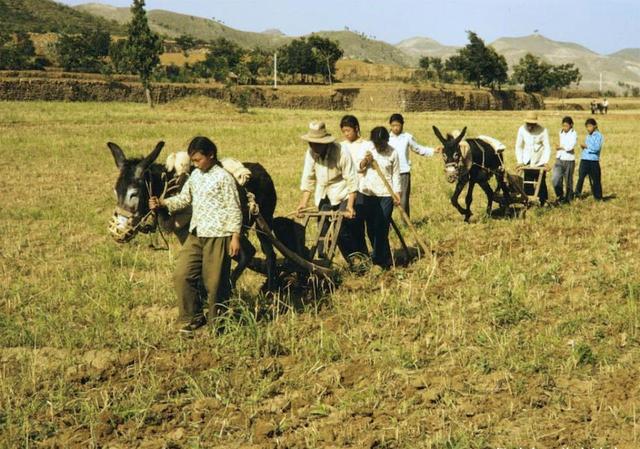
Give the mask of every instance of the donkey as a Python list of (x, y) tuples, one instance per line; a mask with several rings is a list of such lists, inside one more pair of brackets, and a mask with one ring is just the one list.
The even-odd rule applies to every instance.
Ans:
[[(164, 165), (155, 163), (165, 143), (160, 141), (153, 151), (143, 158), (128, 159), (123, 151), (117, 144), (110, 142), (107, 145), (112, 154), (119, 173), (115, 186), (117, 205), (108, 230), (118, 243), (124, 243), (133, 239), (138, 232), (147, 233), (156, 231), (156, 225), (176, 235), (182, 245), (188, 236), (191, 210), (187, 209), (175, 215), (169, 215), (167, 211), (161, 208), (156, 212), (157, 224), (149, 210), (148, 201), (150, 196), (161, 196), (168, 185), (174, 186), (173, 191), (167, 191), (167, 197), (175, 195), (186, 179), (179, 179), (175, 171), (168, 171)], [(277, 197), (272, 178), (261, 164), (248, 162), (243, 164), (251, 173), (251, 177), (244, 186), (238, 186), (243, 218), (243, 229), (248, 229), (254, 225), (254, 216), (249, 211), (248, 193), (253, 194), (260, 213), (267, 223), (272, 226)], [(267, 279), (264, 288), (269, 291), (275, 290), (277, 282), (276, 254), (269, 240), (262, 233), (257, 233), (262, 250), (266, 257), (266, 269)], [(231, 275), (232, 288), (235, 287), (237, 280), (245, 269), (250, 266), (256, 251), (244, 231), (241, 236), (241, 252), (235, 259), (237, 264)]]
[[(465, 154), (461, 149), (461, 143), (465, 136), (467, 130), (466, 126), (456, 138), (449, 133), (445, 139), (437, 127), (433, 126), (434, 133), (444, 146), (443, 155), (447, 180), (451, 183), (458, 182), (451, 198), (451, 203), (465, 218), (465, 222), (469, 222), (472, 215), (471, 208), (473, 197), (473, 191), (475, 184), (479, 184), (485, 193), (488, 201), (487, 214), (491, 215), (494, 191), (488, 183), (494, 175), (498, 183), (497, 189), (502, 189), (506, 198), (509, 197), (508, 189), (504, 179), (504, 170), (502, 157), (490, 144), (479, 138), (465, 139), (469, 149)], [(467, 183), (469, 184), (466, 196), (466, 208), (461, 207), (458, 201), (459, 196)]]

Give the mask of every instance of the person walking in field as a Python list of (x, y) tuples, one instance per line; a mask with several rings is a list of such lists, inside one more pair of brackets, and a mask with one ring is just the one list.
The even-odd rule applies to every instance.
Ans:
[[(238, 255), (240, 248), (240, 234), (243, 220), (238, 192), (235, 179), (220, 164), (217, 154), (217, 146), (207, 137), (195, 137), (188, 146), (188, 153), (195, 168), (178, 195), (167, 199), (149, 198), (149, 206), (152, 211), (165, 206), (171, 214), (191, 205), (193, 211), (188, 236), (177, 257), (174, 280), (178, 301), (181, 332), (190, 333), (203, 326), (208, 320), (212, 325), (215, 319), (223, 310), (231, 292), (230, 269), (232, 257)], [(208, 312), (206, 317), (199, 299), (199, 285), (201, 281), (207, 292)]]
[[(358, 179), (351, 155), (346, 151), (326, 129), (326, 125), (322, 122), (315, 121), (310, 123), (308, 132), (301, 138), (310, 145), (306, 151), (300, 189), (302, 193), (297, 210), (300, 215), (306, 207), (312, 195), (314, 203), (320, 211), (344, 211), (346, 219), (343, 223), (338, 238), (338, 246), (345, 260), (350, 261), (350, 255), (361, 250), (354, 245), (352, 234), (353, 219), (356, 215), (354, 206), (358, 188)], [(325, 252), (320, 246), (318, 250), (321, 258)], [(328, 229), (328, 224), (321, 232), (326, 233)]]
[[(356, 203), (356, 211), (366, 224), (366, 230), (372, 249), (372, 262), (383, 269), (389, 269), (392, 263), (392, 257), (388, 237), (392, 214), (394, 206), (400, 206), (402, 193), (400, 170), (400, 159), (397, 151), (389, 145), (389, 133), (385, 127), (376, 127), (371, 132), (371, 144), (360, 148), (356, 156), (361, 177), (358, 196)], [(377, 163), (385, 179), (393, 187), (393, 194), (389, 192), (383, 180), (373, 165), (373, 160)]]
[(577, 143), (578, 137), (577, 133), (574, 129), (574, 123), (572, 118), (568, 116), (563, 118), (562, 123), (562, 129), (559, 134), (559, 146), (557, 147), (556, 160), (553, 170), (552, 177), (552, 182), (558, 202), (569, 203), (573, 197), (573, 176), (575, 169), (575, 147)]
[(599, 201), (603, 199), (602, 195), (601, 176), (600, 157), (604, 142), (604, 138), (599, 129), (595, 119), (590, 118), (585, 121), (585, 126), (588, 134), (586, 138), (585, 143), (580, 145), (582, 149), (579, 170), (578, 180), (576, 186), (576, 196), (579, 197), (582, 195), (583, 186), (585, 178), (589, 177), (592, 193), (594, 198)]
[(429, 157), (433, 156), (435, 152), (439, 152), (441, 148), (439, 147), (435, 149), (430, 147), (420, 145), (410, 133), (404, 131), (404, 117), (398, 113), (393, 113), (389, 119), (390, 129), (389, 145), (395, 149), (399, 157), (400, 171), (400, 176), (402, 189), (401, 206), (409, 216), (410, 214), (411, 171), (411, 164), (409, 156), (409, 150), (422, 156)]
[[(548, 132), (539, 122), (537, 113), (531, 112), (527, 114), (524, 125), (519, 128), (515, 147), (515, 151), (518, 167), (523, 170), (525, 182), (537, 181), (540, 169), (545, 169), (550, 159), (551, 153), (551, 149)], [(546, 170), (542, 175), (539, 188), (538, 197), (541, 205), (545, 204), (548, 198), (548, 191), (546, 183)], [(532, 184), (525, 184), (525, 193), (532, 196), (535, 192), (535, 186)]]

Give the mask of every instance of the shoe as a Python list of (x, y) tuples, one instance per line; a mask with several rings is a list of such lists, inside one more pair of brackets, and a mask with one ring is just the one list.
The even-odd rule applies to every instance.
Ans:
[(179, 332), (185, 334), (191, 334), (197, 330), (205, 325), (207, 321), (203, 314), (199, 316), (195, 317), (188, 323), (179, 329)]

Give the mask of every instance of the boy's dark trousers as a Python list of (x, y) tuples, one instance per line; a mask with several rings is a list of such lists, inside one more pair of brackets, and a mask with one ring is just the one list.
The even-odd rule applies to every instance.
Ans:
[(199, 281), (201, 280), (207, 292), (209, 315), (209, 319), (216, 317), (226, 304), (231, 292), (230, 272), (231, 260), (229, 253), (229, 246), (231, 237), (214, 237), (210, 238), (198, 237), (190, 232), (177, 257), (176, 266), (174, 274), (174, 283), (178, 299), (179, 315), (179, 321), (188, 322), (203, 317), (203, 306), (199, 297)]
[(576, 197), (581, 195), (585, 178), (588, 176), (591, 186), (593, 197), (597, 200), (602, 200), (601, 172), (600, 161), (581, 160), (579, 167), (579, 175), (576, 187)]
[[(558, 159), (554, 166), (552, 176), (552, 182), (555, 192), (556, 198), (560, 201), (570, 202), (573, 196), (573, 177), (575, 169), (575, 161), (567, 161)], [(565, 187), (566, 189), (566, 195), (565, 192)]]
[(376, 265), (386, 268), (390, 266), (392, 261), (388, 236), (389, 232), (391, 218), (394, 205), (391, 197), (380, 197), (358, 194), (356, 202), (356, 213), (366, 224), (366, 229), (369, 240), (373, 249), (372, 254), (372, 262)]
[(401, 190), (402, 188), (401, 195), (401, 206), (409, 217), (410, 215), (410, 200), (409, 202), (411, 187), (411, 172), (405, 173), (400, 173)]

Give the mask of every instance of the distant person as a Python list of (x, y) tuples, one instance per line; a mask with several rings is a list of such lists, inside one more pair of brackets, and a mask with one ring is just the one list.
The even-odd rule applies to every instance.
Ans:
[(585, 126), (588, 134), (586, 138), (585, 143), (580, 145), (582, 149), (581, 156), (578, 181), (576, 185), (576, 196), (580, 197), (582, 193), (584, 180), (588, 175), (593, 196), (597, 201), (602, 200), (600, 156), (604, 143), (604, 138), (599, 129), (595, 119), (590, 118), (585, 121)]
[[(539, 124), (538, 113), (531, 112), (526, 115), (525, 124), (520, 127), (517, 136), (515, 152), (518, 165), (523, 170), (525, 182), (537, 181), (540, 169), (545, 168), (549, 161), (551, 153), (551, 149), (547, 130)], [(544, 205), (548, 198), (548, 191), (546, 183), (546, 172), (543, 172), (538, 193), (538, 197), (540, 205)], [(525, 193), (532, 196), (535, 192), (535, 186), (532, 184), (525, 184)]]
[(608, 114), (608, 109), (609, 103), (607, 98), (604, 98), (602, 104), (602, 111), (604, 114)]
[(409, 216), (410, 212), (411, 171), (411, 163), (409, 157), (409, 150), (423, 156), (431, 157), (436, 152), (440, 151), (440, 146), (436, 149), (418, 144), (414, 137), (410, 133), (404, 132), (404, 119), (401, 114), (397, 113), (391, 115), (389, 122), (390, 126), (390, 132), (389, 145), (397, 151), (400, 163), (400, 175), (402, 191), (401, 206)]
[[(371, 144), (367, 147), (362, 147), (357, 155), (358, 169), (362, 175), (356, 206), (357, 214), (364, 219), (368, 236), (372, 247), (372, 262), (383, 269), (391, 268), (392, 258), (388, 236), (394, 204), (400, 206), (401, 191), (400, 164), (398, 152), (389, 145), (389, 133), (385, 127), (376, 127), (371, 132)], [(392, 187), (393, 193), (389, 191), (378, 173), (372, 166), (372, 161), (376, 161), (385, 179)]]
[[(324, 122), (311, 122), (307, 133), (300, 138), (308, 143), (301, 180), (301, 187), (302, 195), (297, 210), (299, 214), (305, 209), (312, 194), (315, 206), (321, 211), (344, 211), (347, 219), (343, 224), (338, 239), (338, 246), (345, 260), (350, 261), (349, 256), (357, 250), (353, 246), (353, 240), (351, 236), (350, 222), (355, 216), (354, 205), (358, 188), (358, 180), (355, 167), (352, 158), (343, 147), (335, 142), (335, 138), (327, 131)], [(324, 248), (318, 247), (321, 258), (323, 256)], [(328, 230), (328, 224), (320, 233), (325, 234)]]
[(573, 197), (573, 177), (575, 169), (575, 147), (577, 143), (578, 136), (574, 128), (574, 123), (572, 118), (568, 116), (562, 119), (562, 128), (559, 134), (559, 146), (557, 147), (556, 160), (553, 170), (552, 177), (552, 182), (557, 200), (561, 202), (569, 203)]

